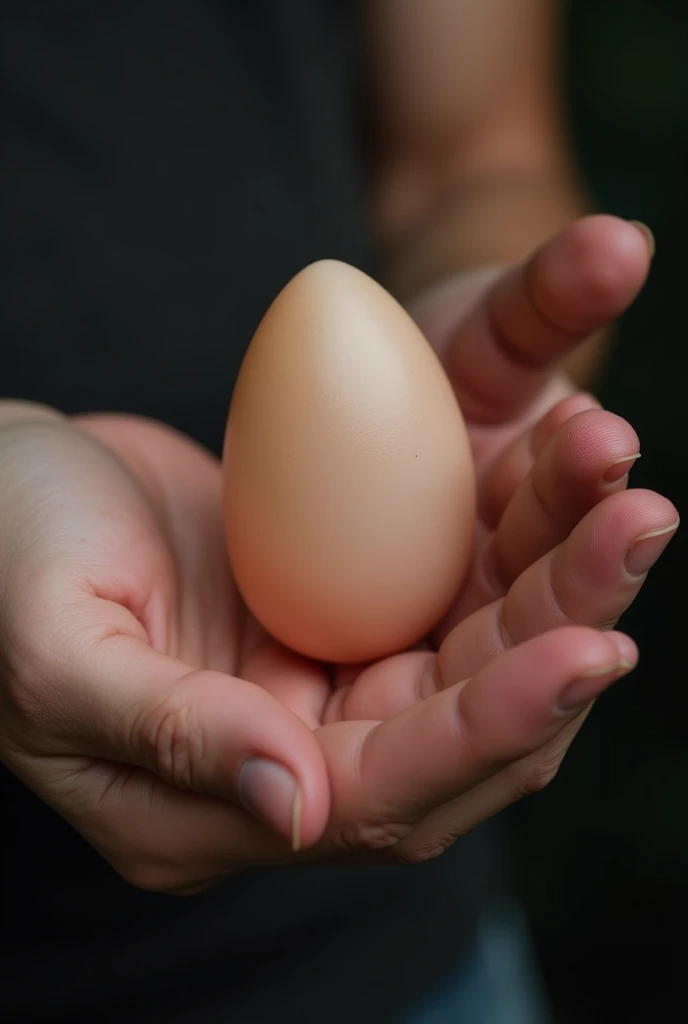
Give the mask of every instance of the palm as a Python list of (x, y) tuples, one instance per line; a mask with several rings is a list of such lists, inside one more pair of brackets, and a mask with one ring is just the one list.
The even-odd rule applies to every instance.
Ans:
[[(116, 599), (125, 608), (140, 604), (140, 594), (148, 595), (138, 621), (122, 629), (138, 645), (138, 624), (144, 627), (146, 640), (157, 652), (192, 669), (210, 670), (257, 685), (296, 714), (317, 737), (327, 765), (331, 789), (330, 823), (324, 836), (306, 854), (310, 857), (340, 856), (343, 845), (359, 859), (363, 850), (381, 851), (413, 831), (406, 817), (414, 818), (423, 856), (437, 848), (436, 826), (429, 822), (429, 838), (423, 840), (424, 813), (403, 795), (403, 814), (378, 824), (377, 799), (393, 784), (404, 793), (402, 752), (409, 760), (408, 774), (415, 787), (423, 752), (402, 735), (380, 735), (381, 756), (369, 758), (370, 781), (361, 783), (352, 753), (362, 749), (375, 729), (375, 722), (412, 708), (424, 693), (431, 694), (439, 685), (435, 655), (428, 651), (408, 652), (365, 667), (331, 669), (294, 654), (272, 640), (248, 613), (231, 578), (223, 532), (220, 464), (197, 446), (161, 425), (124, 417), (83, 417), (81, 426), (116, 453), (143, 484), (147, 508), (130, 499), (123, 481), (109, 480), (123, 497), (116, 511), (117, 530), (103, 539), (111, 561), (102, 567), (97, 586), (103, 593), (117, 586), (116, 577), (127, 579), (127, 591)], [(242, 845), (251, 849), (251, 860), (266, 863), (284, 860), (284, 844), (268, 834), (241, 809), (224, 804), (208, 805), (188, 793), (176, 792), (147, 773), (113, 761), (92, 771), (91, 759), (78, 756), (69, 761), (82, 786), (87, 784), (109, 831), (119, 834), (137, 827), (153, 834), (161, 829), (185, 847), (190, 833), (209, 829), (208, 821), (221, 820), (223, 835), (234, 837), (233, 853), (225, 856), (224, 871), (231, 870), (233, 857), (242, 860)], [(439, 784), (450, 798), (455, 789), (453, 759), (442, 757)], [(438, 725), (446, 743), (453, 747), (452, 715), (442, 714)], [(83, 830), (108, 857), (109, 849), (87, 823)], [(400, 718), (402, 729), (413, 731), (413, 721)], [(462, 820), (462, 828), (472, 825), (471, 810)], [(437, 771), (430, 782), (438, 792)]]
[[(366, 666), (324, 666), (290, 652), (271, 639), (248, 613), (232, 580), (225, 549), (220, 463), (190, 441), (160, 424), (117, 416), (83, 417), (79, 423), (102, 443), (97, 446), (66, 423), (23, 428), (23, 455), (40, 468), (27, 486), (23, 471), (15, 507), (30, 570), (11, 582), (18, 594), (11, 625), (36, 672), (17, 674), (7, 722), (12, 769), (77, 827), (127, 878), (166, 889), (210, 883), (233, 869), (288, 859), (284, 839), (300, 834), (307, 858), (392, 848), (391, 859), (422, 860), (438, 852), (460, 834), (552, 775), (582, 719), (579, 702), (562, 712), (560, 699), (572, 682), (588, 678), (584, 706), (636, 659), (634, 644), (622, 635), (581, 627), (610, 625), (639, 592), (645, 570), (632, 575), (625, 559), (638, 543), (648, 568), (670, 537), (676, 510), (657, 494), (625, 492), (625, 469), (638, 441), (631, 427), (582, 396), (572, 396), (538, 424), (537, 401), (550, 405), (555, 396), (539, 352), (540, 369), (517, 365), (484, 334), (485, 301), (466, 319), (443, 354), (469, 426), (479, 481), (480, 517), (473, 567), (455, 607), (433, 637), (417, 648)], [(443, 339), (426, 332), (441, 353)]]
[[(628, 501), (623, 473), (611, 486), (602, 479), (608, 466), (636, 450), (638, 440), (630, 427), (580, 395), (572, 397), (532, 430), (543, 408), (551, 406), (561, 385), (540, 371), (506, 373), (517, 381), (516, 396), (500, 395), (499, 415), (486, 416), (470, 392), (472, 336), (481, 332), (469, 319), (461, 330), (468, 342), (469, 366), (447, 364), (468, 422), (479, 481), (480, 515), (474, 565), (456, 605), (429, 644), (366, 666), (328, 668), (290, 652), (271, 639), (247, 612), (231, 578), (223, 533), (220, 465), (189, 442), (162, 427), (110, 418), (91, 422), (90, 429), (123, 457), (141, 478), (160, 525), (148, 538), (146, 554), (129, 567), (156, 613), (146, 625), (152, 646), (196, 669), (213, 669), (255, 685), (298, 716), (316, 738), (327, 765), (331, 807), (328, 827), (309, 855), (330, 855), (345, 846), (376, 849), (413, 834), (412, 858), (426, 856), (510, 800), (525, 785), (518, 750), (543, 766), (556, 766), (581, 721), (554, 728), (550, 721), (517, 736), (524, 707), (517, 704), (543, 673), (550, 686), (583, 651), (556, 631), (551, 642), (541, 636), (561, 625), (610, 625), (635, 596), (643, 580), (625, 578), (620, 568), (634, 537), (675, 513), (655, 494)], [(463, 680), (476, 676), (466, 692), (483, 707), (470, 728), (483, 728), (514, 701), (508, 753), (477, 771), (474, 757), (467, 759), (457, 795), (456, 704)], [(223, 807), (222, 815), (230, 815), (235, 836), (248, 835), (255, 849), (255, 827), (243, 812)], [(492, 759), (505, 723), (492, 722), (482, 743)], [(266, 842), (259, 859), (282, 859), (283, 847)], [(609, 532), (614, 527), (613, 540), (601, 552), (596, 538)], [(198, 806), (184, 797), (184, 813), (193, 814)], [(483, 670), (494, 662), (496, 672), (483, 683)], [(527, 671), (517, 686), (520, 659)], [(431, 339), (441, 353), (442, 338)], [(536, 704), (547, 697), (541, 688)]]
[[(550, 377), (546, 363), (571, 345), (577, 331), (582, 335), (622, 311), (641, 283), (647, 268), (647, 249), (636, 230), (610, 218), (592, 218), (551, 242), (537, 264), (520, 271), (509, 280), (499, 271), (489, 270), (463, 276), (437, 296), (419, 302), (412, 311), (446, 366), (456, 387), (468, 427), (479, 484), (479, 521), (474, 565), (456, 605), (434, 640), (439, 642), (472, 613), (504, 594), (523, 572), (562, 543), (600, 499), (625, 486), (625, 479), (610, 490), (601, 479), (607, 462), (636, 450), (635, 433), (619, 420), (612, 432), (605, 426), (597, 457), (580, 472), (579, 453), (557, 434), (573, 413), (597, 406), (585, 396), (573, 397), (540, 426), (537, 445), (531, 430), (543, 413), (572, 390), (562, 377)], [(106, 442), (132, 461), (160, 505), (173, 568), (174, 597), (164, 602), (170, 616), (165, 635), (176, 656), (195, 666), (238, 673), (272, 691), (311, 725), (364, 712), (368, 718), (383, 718), (390, 705), (396, 708), (406, 672), (417, 675), (419, 655), (416, 651), (365, 669), (365, 699), (357, 700), (361, 670), (344, 668), (333, 673), (288, 652), (269, 639), (246, 612), (230, 576), (225, 550), (221, 503), (221, 470), (217, 462), (173, 433), (139, 424), (114, 420), (103, 427)], [(526, 476), (541, 452), (544, 464), (535, 501), (548, 505), (547, 489), (561, 492), (551, 497), (569, 509), (564, 517), (548, 506), (529, 517)], [(602, 287), (591, 272), (602, 261), (620, 263), (613, 288)], [(468, 674), (481, 666), (486, 656), (452, 657), (452, 669)], [(499, 553), (499, 577), (486, 582), (485, 551)], [(530, 636), (558, 623), (550, 617), (529, 627)], [(589, 435), (601, 430), (600, 413), (589, 412)], [(395, 686), (371, 685), (371, 673), (378, 681), (395, 676)], [(454, 651), (472, 637), (465, 631), (451, 644)], [(548, 307), (546, 315), (531, 306), (540, 296)], [(579, 449), (590, 442), (578, 430)], [(379, 708), (370, 694), (381, 693)], [(552, 330), (555, 315), (563, 326)], [(561, 294), (553, 296), (553, 280)]]
[[(196, 445), (160, 425), (119, 417), (87, 417), (82, 424), (123, 459), (143, 482), (162, 528), (148, 535), (144, 559), (137, 544), (130, 571), (139, 577), (138, 586), (153, 593), (149, 606), (165, 610), (162, 618), (156, 615), (154, 624), (145, 623), (153, 644), (165, 653), (199, 669), (211, 669), (242, 678), (262, 686), (299, 715), (312, 728), (350, 718), (342, 694), (357, 686), (364, 669), (345, 667), (335, 670), (297, 655), (271, 639), (248, 612), (233, 581), (226, 552), (221, 500), (222, 474), (220, 463)], [(395, 672), (414, 671), (418, 657), (412, 654), (378, 663), (377, 672), (383, 676), (393, 662)], [(118, 555), (125, 558), (126, 544)], [(365, 668), (369, 680), (372, 667)]]
[[(97, 585), (105, 591), (113, 586), (113, 573), (124, 574), (130, 590), (120, 599), (126, 607), (138, 602), (138, 594), (149, 595), (140, 620), (149, 643), (159, 652), (196, 670), (213, 670), (257, 685), (292, 711), (317, 735), (328, 763), (333, 792), (333, 820), (344, 819), (354, 796), (350, 753), (372, 729), (375, 721), (409, 706), (421, 671), (432, 682), (435, 656), (428, 652), (410, 652), (364, 667), (331, 668), (299, 656), (273, 641), (246, 610), (232, 578), (225, 547), (221, 500), (222, 470), (218, 461), (184, 437), (160, 425), (126, 417), (98, 416), (81, 418), (80, 425), (118, 455), (143, 485), (151, 516), (123, 502), (118, 511), (118, 536), (105, 538), (113, 560)], [(147, 808), (156, 784), (150, 776), (131, 775), (131, 768), (113, 766), (98, 777), (112, 791), (114, 777), (142, 791)], [(256, 825), (239, 809), (225, 809), (238, 833), (255, 833)], [(263, 842), (264, 860), (283, 859), (284, 849), (274, 841)], [(332, 855), (331, 835), (311, 850), (310, 856)], [(386, 845), (387, 836), (375, 832), (371, 840), (351, 841), (353, 845)], [(170, 791), (158, 789), (157, 805), (169, 812)], [(186, 794), (173, 798), (186, 813), (189, 809)], [(141, 541), (141, 520), (149, 524)]]
[[(420, 668), (426, 665), (429, 674), (433, 669), (429, 649), (402, 653), (367, 666), (326, 666), (294, 653), (272, 639), (247, 610), (233, 580), (226, 552), (221, 500), (222, 474), (221, 464), (194, 443), (159, 425), (121, 417), (90, 417), (82, 422), (107, 446), (117, 452), (142, 481), (161, 524), (159, 532), (149, 534), (143, 559), (140, 545), (130, 546), (135, 555), (130, 570), (139, 577), (137, 586), (153, 593), (149, 606), (165, 611), (144, 624), (154, 647), (194, 668), (216, 670), (258, 684), (297, 714), (313, 729), (354, 718), (382, 720), (408, 704), (410, 686), (415, 686)], [(126, 545), (117, 557), (126, 557)]]
[[(576, 549), (575, 530), (600, 501), (625, 488), (624, 478), (610, 488), (601, 480), (607, 463), (636, 449), (637, 439), (627, 424), (617, 420), (610, 430), (608, 415), (590, 410), (587, 434), (577, 429), (578, 450), (570, 444), (565, 422), (576, 412), (597, 407), (588, 397), (574, 396), (540, 424), (538, 446), (531, 431), (544, 412), (573, 390), (562, 377), (547, 377), (545, 369), (523, 372), (522, 366), (510, 367), (498, 412), (472, 393), (476, 376), (490, 372), (489, 339), (480, 337), (486, 295), (499, 274), (490, 270), (466, 278), (414, 312), (453, 377), (467, 421), (479, 483), (479, 523), (473, 568), (447, 620), (439, 625), (432, 646), (440, 648), (439, 675), (430, 649), (403, 653), (370, 666), (331, 669), (295, 655), (270, 639), (247, 612), (232, 580), (225, 551), (221, 503), (221, 471), (219, 463), (173, 433), (131, 421), (101, 421), (99, 435), (133, 464), (160, 505), (165, 528), (157, 543), (166, 543), (174, 570), (171, 578), (158, 583), (169, 591), (159, 599), (168, 612), (165, 634), (168, 652), (194, 666), (230, 672), (264, 687), (313, 727), (351, 719), (381, 720), (415, 702), (421, 670), (433, 679), (426, 692), (441, 684), (441, 674), (453, 680), (473, 674), (501, 650), (494, 636), (504, 633), (503, 615), (530, 596), (532, 608), (511, 640), (517, 643), (571, 620), (593, 625), (612, 622), (629, 598), (600, 593), (572, 617), (536, 598), (540, 578), (559, 572), (574, 587), (573, 558), (581, 560), (580, 541)], [(530, 509), (527, 477), (539, 445), (543, 465), (534, 507)], [(602, 434), (596, 457), (581, 470), (579, 462), (595, 432)], [(456, 360), (449, 344), (461, 322), (462, 343), (469, 356)], [(519, 307), (519, 291), (499, 301)], [(597, 245), (608, 245), (609, 225), (605, 225)], [(538, 344), (538, 332), (529, 324), (531, 335), (524, 344)], [(603, 295), (610, 313), (620, 298)], [(479, 343), (484, 370), (471, 351)], [(513, 377), (517, 401), (508, 408)], [(499, 363), (493, 376), (499, 383), (504, 371)], [(498, 573), (494, 573), (494, 551), (499, 553)], [(561, 328), (569, 345), (573, 332)], [(546, 338), (551, 349), (562, 340)], [(490, 552), (490, 572), (486, 572), (486, 552)], [(549, 505), (567, 508), (562, 516)], [(571, 306), (580, 298), (574, 294), (567, 299)], [(598, 313), (587, 317), (594, 327)]]

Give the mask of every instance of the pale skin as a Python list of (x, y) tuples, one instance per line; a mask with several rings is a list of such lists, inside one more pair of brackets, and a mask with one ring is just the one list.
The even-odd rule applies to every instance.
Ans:
[[(677, 528), (677, 510), (659, 494), (626, 489), (639, 441), (631, 426), (576, 390), (560, 366), (588, 337), (607, 327), (632, 303), (647, 277), (652, 252), (643, 231), (613, 217), (583, 217), (547, 89), (548, 42), (549, 5), (533, 0), (390, 2), (372, 3), (369, 54), (382, 129), (373, 201), (380, 244), (389, 255), (389, 286), (405, 300), (441, 356), (466, 414), (479, 478), (480, 518), (473, 568), (454, 608), (428, 644), (369, 666), (324, 667), (282, 649), (248, 617), (231, 579), (224, 547), (219, 463), (187, 439), (158, 423), (113, 415), (71, 420), (30, 404), (4, 403), (0, 421), (0, 635), (2, 639), (0, 754), (9, 768), (78, 829), (131, 884), (160, 891), (192, 893), (244, 868), (303, 860), (416, 862), (437, 854), (468, 829), (551, 779), (595, 698), (637, 663), (634, 641), (612, 628)], [(275, 764), (259, 817), (242, 806), (241, 767), (254, 758)], [(429, 61), (423, 33), (442, 41), (460, 38), (466, 59), (440, 43)], [(507, 15), (519, 6), (518, 33)], [(528, 68), (533, 81), (515, 82)]]

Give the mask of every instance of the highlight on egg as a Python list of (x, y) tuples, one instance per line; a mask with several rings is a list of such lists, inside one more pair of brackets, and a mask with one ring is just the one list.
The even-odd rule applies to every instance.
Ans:
[(427, 636), (447, 612), (465, 577), (473, 548), (475, 516), (475, 478), (467, 434), (458, 403), (440, 362), (411, 317), (385, 289), (357, 268), (334, 260), (323, 260), (306, 267), (283, 288), (259, 324), (242, 363), (230, 404), (223, 454), (225, 525), (229, 558), (237, 586), (250, 612), (275, 639), (307, 657), (334, 663), (362, 663), (402, 651)]

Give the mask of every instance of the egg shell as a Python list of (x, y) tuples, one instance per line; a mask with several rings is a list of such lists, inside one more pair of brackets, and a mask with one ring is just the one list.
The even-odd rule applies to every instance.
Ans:
[(387, 291), (361, 271), (339, 261), (323, 260), (308, 266), (287, 284), (264, 315), (244, 358), (232, 397), (223, 452), (227, 548), (236, 583), (250, 611), (273, 637), (303, 655), (328, 662), (365, 662), (403, 650), (427, 635), (447, 611), (465, 576), (473, 547), (475, 515), (475, 478), (466, 430), (456, 398), (436, 355), (409, 315)]

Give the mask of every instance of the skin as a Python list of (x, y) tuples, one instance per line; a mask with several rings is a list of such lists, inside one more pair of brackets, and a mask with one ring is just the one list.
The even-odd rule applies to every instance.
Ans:
[[(438, 632), (439, 651), (413, 650), (360, 669), (331, 669), (295, 656), (267, 637), (246, 614), (230, 577), (222, 533), (220, 464), (191, 442), (160, 424), (113, 415), (71, 421), (28, 406), (7, 408), (0, 439), (3, 593), (0, 608), (4, 661), (0, 747), (9, 767), (64, 816), (134, 885), (157, 890), (191, 892), (243, 867), (307, 858), (421, 860), (435, 854), (468, 828), (551, 778), (593, 698), (636, 662), (635, 645), (624, 635), (603, 631), (634, 598), (645, 577), (628, 575), (623, 561), (640, 536), (674, 525), (677, 511), (659, 494), (626, 491), (626, 477), (606, 486), (603, 474), (638, 451), (633, 428), (584, 397), (571, 397), (530, 427), (515, 415), (517, 392), (510, 388), (505, 422), (469, 422), (478, 465), (482, 465), (483, 535), (470, 579), (449, 621)], [(298, 784), (297, 829), (302, 851), (294, 854), (292, 803), (273, 810), (271, 831), (238, 805), (237, 776), (246, 758), (258, 756), (285, 766)], [(458, 391), (480, 371), (474, 312), (445, 353)], [(619, 259), (619, 292), (608, 297), (614, 311), (634, 293), (649, 259), (642, 234), (620, 222), (618, 232), (636, 232), (626, 268)], [(524, 446), (533, 468), (513, 486), (504, 479), (514, 444)], [(576, 710), (562, 715), (554, 707), (565, 689), (582, 678), (587, 688)], [(561, 296), (561, 316), (581, 310), (582, 296), (574, 290)], [(672, 535), (666, 532), (644, 542), (654, 558)], [(551, 245), (569, 247), (572, 231), (599, 229), (590, 222), (567, 232)], [(521, 397), (530, 398), (532, 380), (525, 375)], [(598, 244), (610, 245), (606, 224)]]
[[(565, 5), (555, 0), (372, 0), (363, 6), (363, 24), (369, 54), (371, 114), (375, 147), (370, 206), (388, 287), (404, 302), (449, 276), (495, 265), (502, 267), (523, 261), (539, 246), (571, 222), (593, 210), (581, 184), (562, 112), (560, 53), (563, 47)], [(578, 385), (589, 386), (601, 365), (606, 328), (566, 354), (566, 370)]]
[[(131, 417), (95, 416), (72, 420), (33, 405), (4, 403), (0, 417), (0, 660), (0, 755), (12, 771), (78, 829), (124, 878), (142, 888), (188, 895), (246, 867), (299, 861), (418, 862), (438, 854), (465, 831), (551, 779), (596, 696), (634, 666), (638, 655), (632, 640), (610, 628), (639, 592), (648, 569), (672, 537), (678, 518), (675, 508), (657, 493), (627, 490), (627, 475), (640, 444), (631, 426), (576, 390), (560, 368), (579, 343), (613, 321), (631, 304), (649, 273), (650, 252), (645, 234), (615, 217), (592, 217), (573, 223), (557, 201), (543, 201), (540, 228), (513, 227), (511, 249), (497, 247), (475, 208), (471, 230), (451, 232), (455, 247), (432, 246), (438, 192), (422, 181), (407, 192), (396, 160), (433, 147), (414, 139), (408, 125), (423, 126), (428, 107), (412, 110), (396, 52), (383, 32), (373, 50), (377, 71), (398, 68), (386, 85), (387, 158), (375, 194), (381, 245), (389, 251), (390, 275), (445, 364), (467, 418), (479, 481), (480, 517), (473, 568), (455, 607), (427, 645), (368, 666), (340, 668), (310, 662), (277, 645), (246, 613), (229, 573), (221, 522), (221, 466), (209, 454), (164, 425)], [(472, 182), (490, 178), (467, 141), (498, 103), (491, 97), (514, 83), (505, 73), (511, 35), (498, 24), (512, 1), (435, 5), (423, 28), (446, 38), (445, 17), (466, 17), (460, 34), (467, 53), (499, 36), (502, 58), (486, 76), (489, 61), (475, 62), (467, 80), (447, 81), (461, 61), (425, 64), (419, 97), (473, 95), (462, 115), (449, 106), (430, 134), (435, 141), (454, 131), (456, 161), (465, 150)], [(281, 767), (280, 780), (255, 814), (242, 806), (241, 767), (256, 757)], [(377, 25), (408, 46), (418, 29), (419, 5), (408, 2), (392, 24), (392, 3), (374, 5)], [(545, 8), (533, 2), (528, 24), (539, 39)], [(643, 572), (629, 573), (625, 563), (630, 552), (645, 555)], [(552, 196), (565, 192), (552, 166)], [(542, 85), (524, 90), (539, 107)], [(511, 162), (502, 155), (505, 182)]]

